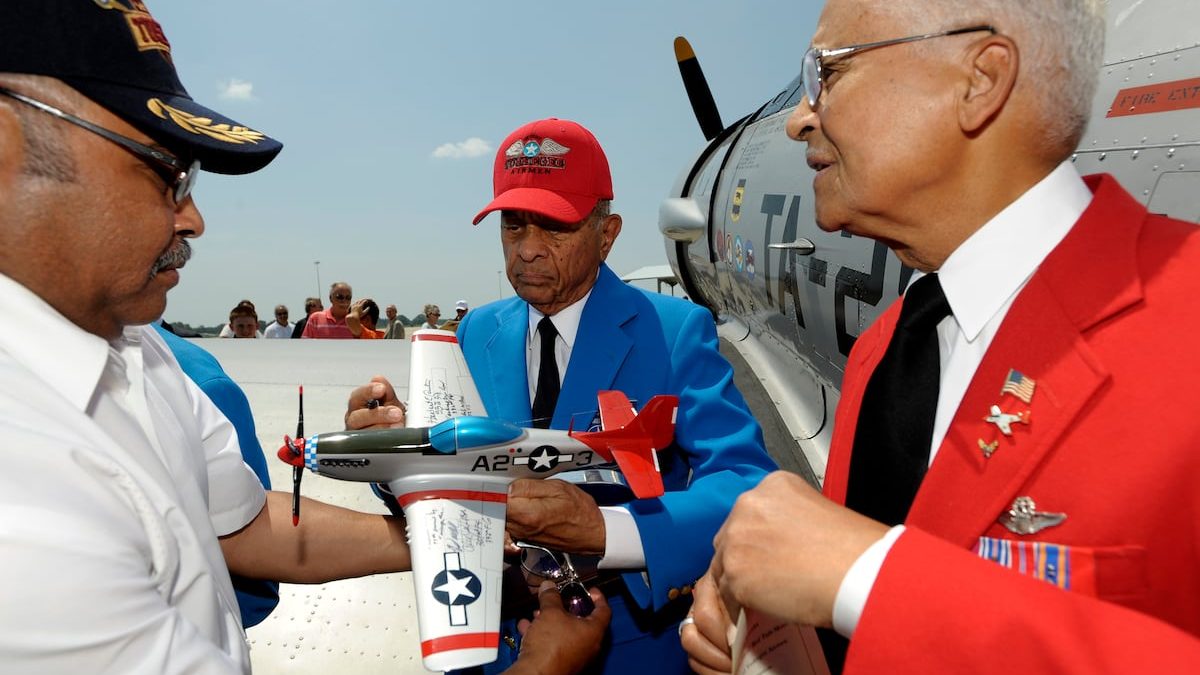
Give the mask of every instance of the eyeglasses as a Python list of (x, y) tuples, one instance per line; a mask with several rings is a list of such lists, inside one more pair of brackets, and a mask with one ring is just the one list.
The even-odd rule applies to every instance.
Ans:
[(333, 299), (337, 301), (348, 301), (352, 299), (352, 295), (342, 294), (333, 294)]
[(95, 124), (42, 102), (0, 86), (0, 95), (4, 95), (83, 128), (121, 146), (142, 160), (162, 178), (170, 190), (175, 204), (180, 204), (189, 197), (200, 172), (200, 160), (195, 160), (187, 163), (167, 153), (106, 129)]
[(989, 25), (980, 25), (970, 27), (848, 46), (831, 49), (809, 48), (802, 57), (801, 81), (810, 107), (814, 107), (822, 92), (823, 72), (822, 59), (849, 55), (858, 52), (881, 47), (967, 33), (985, 31), (996, 34), (996, 29)]
[[(573, 616), (584, 617), (589, 616), (595, 608), (594, 603), (570, 561), (569, 555), (565, 553), (557, 553), (540, 546), (519, 542), (514, 542), (521, 550), (521, 568), (531, 575), (554, 582), (562, 598), (564, 609)], [(560, 562), (559, 555), (563, 558)]]

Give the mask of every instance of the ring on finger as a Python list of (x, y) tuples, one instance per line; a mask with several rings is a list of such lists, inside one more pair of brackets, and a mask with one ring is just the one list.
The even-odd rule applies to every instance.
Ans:
[(695, 622), (693, 615), (689, 615), (680, 622), (678, 628), (678, 632), (680, 637), (682, 637), (682, 633), (685, 626), (694, 624)]

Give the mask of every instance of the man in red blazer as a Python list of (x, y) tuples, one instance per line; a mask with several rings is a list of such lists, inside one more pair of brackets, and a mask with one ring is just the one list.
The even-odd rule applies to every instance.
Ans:
[(1108, 175), (1081, 179), (1068, 159), (1084, 133), (1102, 50), (1104, 25), (1101, 2), (1084, 0), (1027, 3), (894, 0), (828, 0), (803, 66), (805, 97), (788, 122), (788, 135), (807, 144), (819, 226), (882, 240), (921, 277), (936, 274), (951, 314), (936, 325), (940, 386), (928, 449), (928, 468), (900, 525), (890, 527), (845, 508), (864, 393), (892, 340), (904, 301), (898, 302), (861, 336), (849, 355), (822, 497), (794, 475), (778, 472), (741, 497), (718, 536), (710, 572), (695, 589), (694, 624), (680, 632), (694, 668), (703, 673), (729, 671), (727, 629), (740, 608), (751, 608), (797, 623), (833, 628), (850, 640), (845, 672), (1195, 672), (1200, 666), (1200, 358), (1192, 336), (1200, 332), (1195, 295), (1200, 286), (1200, 231), (1192, 225), (1150, 214)]

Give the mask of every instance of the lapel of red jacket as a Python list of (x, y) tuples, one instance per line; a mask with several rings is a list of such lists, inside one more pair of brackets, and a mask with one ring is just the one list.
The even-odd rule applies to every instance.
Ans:
[[(1041, 265), (1014, 302), (977, 371), (912, 507), (907, 523), (935, 533), (966, 548), (1006, 510), (1033, 473), (1109, 376), (1104, 364), (1087, 345), (1088, 329), (1139, 301), (1143, 297), (1136, 263), (1137, 241), (1147, 211), (1119, 188), (1110, 176), (1089, 177), (1094, 199), (1069, 234)], [(1011, 368), (1037, 382), (1030, 404), (1000, 391)], [(1012, 436), (1002, 434), (998, 426), (984, 420), (993, 404), (1008, 413), (1029, 412), (1029, 424), (1012, 424)], [(985, 458), (979, 442), (997, 444), (991, 458)]]

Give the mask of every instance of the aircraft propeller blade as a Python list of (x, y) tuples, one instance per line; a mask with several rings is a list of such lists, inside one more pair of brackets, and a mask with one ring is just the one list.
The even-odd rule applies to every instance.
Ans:
[(685, 37), (679, 36), (674, 39), (674, 49), (682, 80), (698, 123), (706, 140), (713, 140), (724, 128), (719, 112), (701, 67), (690, 44)]

